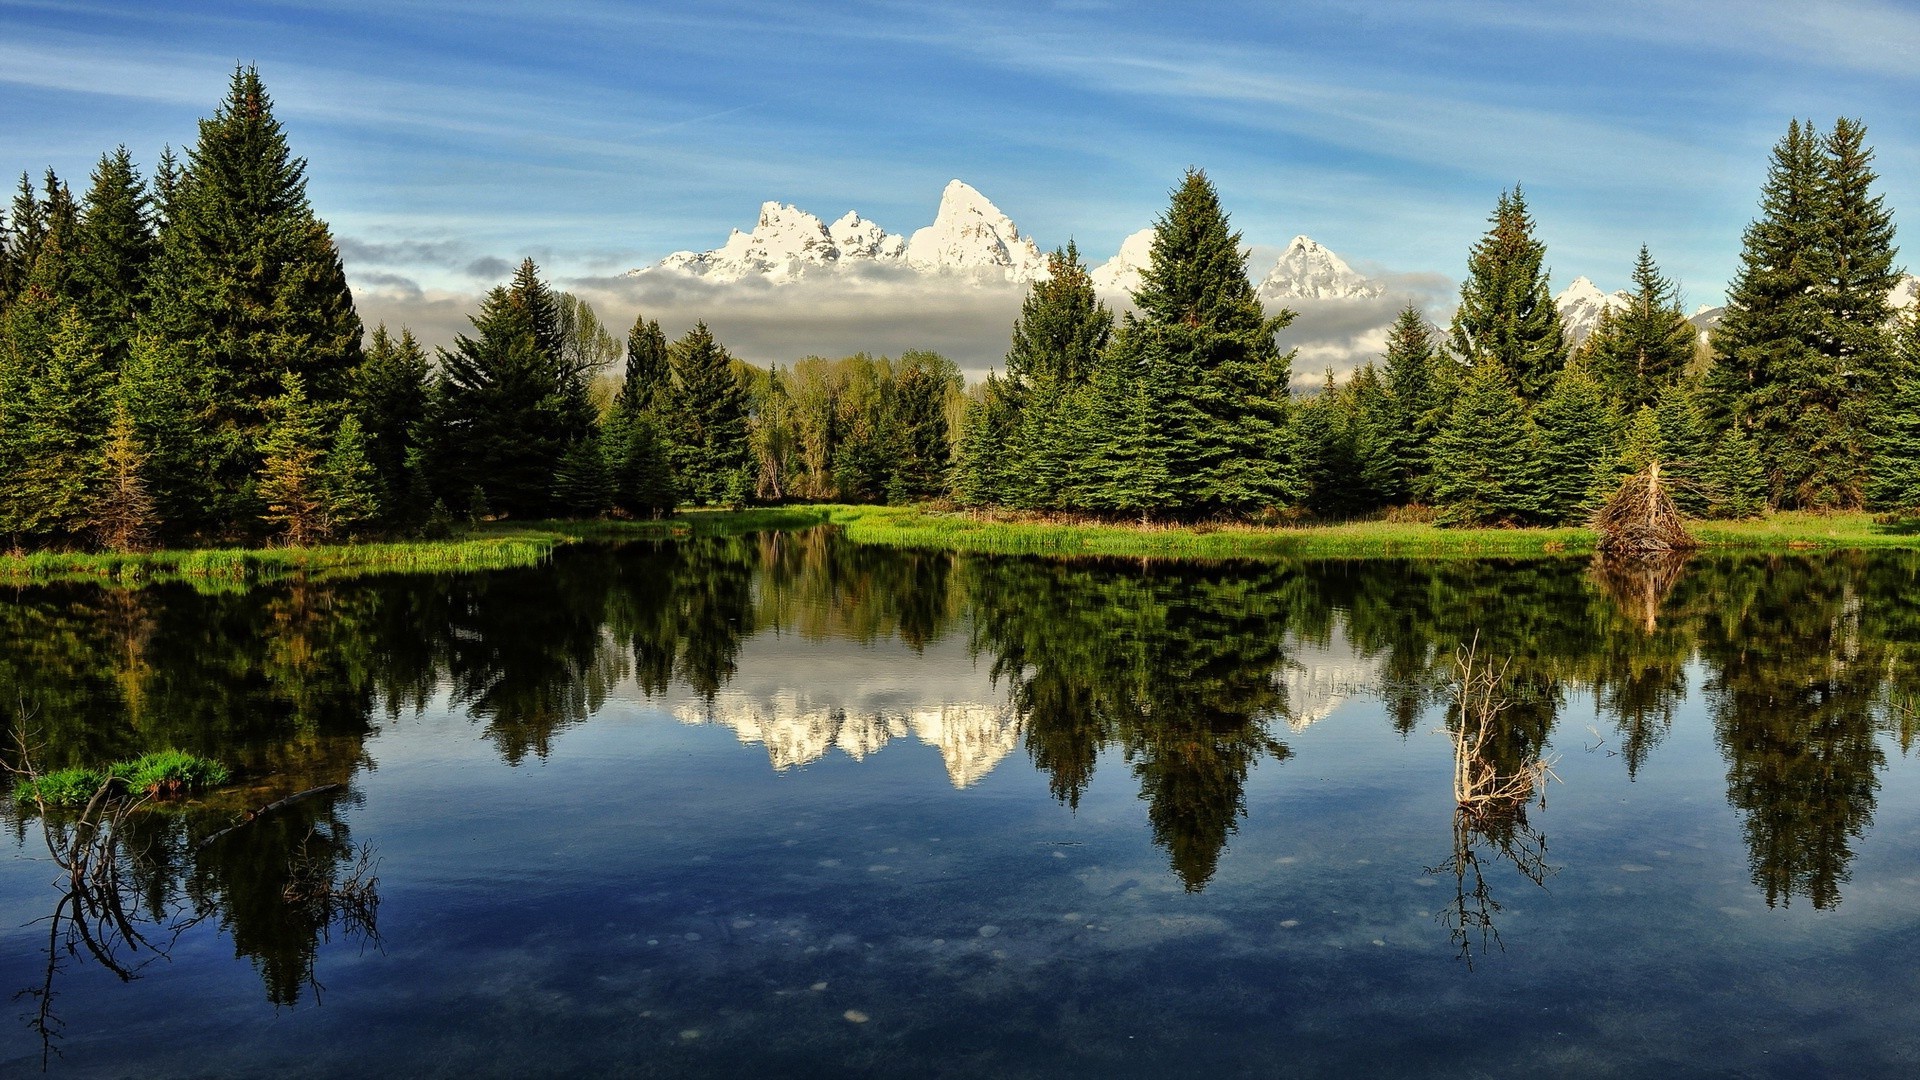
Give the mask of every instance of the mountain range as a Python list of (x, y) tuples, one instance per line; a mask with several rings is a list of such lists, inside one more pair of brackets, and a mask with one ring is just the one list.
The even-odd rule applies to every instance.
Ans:
[[(1001, 283), (1028, 284), (1047, 275), (1047, 255), (994, 203), (964, 181), (955, 178), (944, 188), (932, 224), (908, 233), (891, 233), (852, 209), (831, 223), (792, 204), (765, 202), (751, 231), (734, 230), (720, 247), (705, 251), (675, 251), (652, 266), (628, 271), (634, 277), (669, 275), (725, 284), (754, 279), (781, 286), (813, 276), (856, 273), (868, 270), (950, 280), (959, 286)], [(1259, 278), (1257, 292), (1262, 300), (1369, 301), (1385, 296), (1387, 284), (1356, 272), (1341, 256), (1305, 235), (1293, 237), (1275, 263)], [(1622, 308), (1630, 301), (1627, 291), (1607, 292), (1583, 275), (1554, 297), (1569, 343), (1577, 344), (1592, 333), (1605, 311)], [(1095, 287), (1112, 301), (1123, 302), (1140, 286), (1142, 270), (1149, 264), (1154, 230), (1148, 227), (1125, 237), (1114, 256), (1090, 268)], [(1920, 301), (1920, 282), (1909, 275), (1893, 290), (1892, 303), (1903, 310)], [(1701, 306), (1690, 319), (1703, 335), (1716, 323), (1724, 308)]]

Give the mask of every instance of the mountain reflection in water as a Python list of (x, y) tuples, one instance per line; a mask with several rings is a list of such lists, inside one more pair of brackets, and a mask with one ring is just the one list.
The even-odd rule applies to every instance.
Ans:
[[(1769, 906), (1838, 907), (1874, 817), (1889, 753), (1907, 754), (1915, 738), (1920, 556), (1898, 552), (1704, 556), (1649, 576), (1560, 560), (1331, 561), (1205, 564), (1171, 561), (1031, 559), (861, 548), (824, 530), (563, 548), (546, 567), (479, 574), (285, 582), (248, 589), (33, 587), (0, 598), (0, 699), (31, 704), (41, 769), (113, 760), (168, 746), (227, 761), (256, 785), (200, 809), (148, 813), (132, 888), (154, 919), (183, 909), (212, 920), (283, 1006), (322, 982), (314, 961), (329, 926), (283, 901), (291, 856), (303, 842), (344, 874), (361, 837), (349, 832), (382, 726), (440, 708), (468, 721), (509, 767), (563, 756), (561, 736), (622, 701), (688, 725), (722, 725), (776, 771), (867, 760), (903, 739), (937, 750), (952, 789), (972, 789), (1024, 757), (1042, 776), (1061, 816), (1079, 813), (1099, 772), (1137, 792), (1144, 832), (1161, 850), (1176, 891), (1206, 891), (1232, 857), (1256, 769), (1316, 776), (1303, 733), (1357, 699), (1397, 738), (1414, 742), (1451, 723), (1450, 675), (1456, 649), (1477, 637), (1481, 655), (1505, 660), (1507, 706), (1487, 753), (1512, 764), (1546, 753), (1612, 757), (1628, 781), (1659, 767), (1665, 742), (1688, 702), (1708, 716), (1743, 843), (1754, 893)], [(1491, 866), (1510, 861), (1516, 890), (1543, 883), (1551, 809), (1505, 834), (1456, 827), (1451, 934), (1494, 933)], [(345, 783), (344, 794), (263, 821), (202, 852), (196, 844), (246, 806), (319, 783)], [(17, 809), (9, 819), (21, 844), (36, 825)]]

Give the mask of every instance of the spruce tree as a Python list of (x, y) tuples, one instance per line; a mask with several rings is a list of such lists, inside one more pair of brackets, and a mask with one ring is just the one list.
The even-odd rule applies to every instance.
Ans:
[[(1163, 443), (1150, 454), (1165, 464), (1164, 503), (1156, 490), (1142, 510), (1176, 509), (1183, 513), (1246, 512), (1292, 504), (1304, 494), (1297, 461), (1290, 458), (1287, 416), (1291, 355), (1279, 352), (1273, 336), (1294, 317), (1289, 310), (1268, 318), (1247, 276), (1239, 234), (1232, 231), (1215, 189), (1202, 171), (1191, 170), (1173, 194), (1169, 209), (1156, 223), (1150, 262), (1133, 297), (1140, 317), (1124, 325), (1114, 350), (1129, 354), (1131, 405), (1148, 404), (1163, 394), (1162, 412), (1150, 421)], [(1139, 438), (1145, 428), (1136, 425), (1128, 438)]]
[(725, 499), (728, 487), (749, 464), (746, 397), (734, 375), (732, 358), (714, 337), (703, 321), (668, 350), (672, 374), (675, 472), (682, 493), (700, 505)]
[(1578, 361), (1561, 370), (1550, 393), (1535, 410), (1532, 417), (1540, 436), (1538, 517), (1549, 525), (1575, 524), (1586, 519), (1594, 507), (1594, 491), (1612, 474), (1620, 423), (1600, 382)]
[(614, 479), (600, 439), (583, 439), (572, 444), (562, 455), (553, 477), (553, 498), (558, 508), (570, 518), (598, 518), (604, 514), (613, 501)]
[(8, 490), (8, 531), (69, 544), (85, 537), (92, 518), (93, 500), (102, 480), (99, 446), (105, 429), (108, 382), (101, 346), (84, 320), (72, 306), (63, 307), (52, 341), (48, 361), (28, 387), (18, 445), (18, 466)]
[(1884, 417), (1874, 430), (1872, 474), (1868, 489), (1868, 508), (1885, 512), (1920, 512), (1920, 304), (1899, 319), (1892, 386)]
[(1663, 392), (1678, 382), (1694, 354), (1696, 333), (1681, 308), (1677, 288), (1660, 273), (1643, 244), (1632, 273), (1633, 293), (1625, 309), (1606, 309), (1593, 336), (1582, 347), (1591, 371), (1622, 409), (1630, 412), (1657, 400)]
[(958, 390), (962, 378), (953, 362), (932, 352), (909, 350), (900, 357), (889, 398), (888, 429), (894, 449), (887, 493), (890, 502), (905, 502), (928, 498), (945, 492), (949, 485), (952, 453), (947, 416), (948, 396)]
[(354, 396), (359, 422), (365, 433), (366, 450), (388, 518), (395, 523), (418, 523), (428, 513), (429, 505), (415, 503), (410, 496), (415, 486), (409, 463), (418, 459), (417, 448), (425, 437), (431, 383), (428, 358), (409, 328), (403, 327), (397, 342), (382, 323), (373, 331), (361, 366), (356, 374)]
[(1009, 400), (1006, 382), (996, 374), (991, 374), (968, 401), (962, 416), (962, 427), (954, 472), (953, 491), (956, 499), (964, 506), (979, 507), (1005, 502), (1010, 479), (1008, 446), (1017, 417)]
[(339, 425), (320, 467), (321, 490), (323, 495), (322, 530), (326, 536), (337, 536), (357, 531), (381, 516), (383, 500), (379, 475), (367, 451), (367, 443), (358, 418), (350, 413)]
[(1707, 468), (1706, 485), (1708, 496), (1707, 515), (1712, 518), (1739, 519), (1756, 516), (1767, 508), (1768, 480), (1756, 443), (1736, 426), (1724, 431), (1715, 443)]
[(117, 395), (113, 413), (100, 453), (100, 485), (92, 500), (90, 522), (98, 545), (107, 551), (127, 553), (145, 551), (152, 546), (159, 527), (158, 506), (147, 485), (148, 456), (140, 441), (133, 414), (122, 395)]
[(1510, 192), (1501, 192), (1487, 232), (1469, 254), (1467, 279), (1461, 285), (1461, 300), (1450, 329), (1450, 348), (1463, 363), (1476, 367), (1489, 361), (1497, 364), (1507, 373), (1524, 402), (1540, 402), (1567, 358), (1561, 323), (1553, 303), (1544, 262), (1545, 245), (1533, 237), (1534, 223), (1526, 207), (1523, 190), (1517, 185)]
[(1538, 437), (1523, 405), (1499, 363), (1482, 360), (1469, 371), (1444, 425), (1436, 432), (1432, 445), (1433, 492), (1439, 525), (1521, 524), (1536, 518), (1539, 506)]
[(283, 393), (271, 401), (272, 419), (261, 444), (262, 460), (257, 491), (264, 508), (260, 518), (269, 524), (276, 538), (293, 547), (304, 547), (323, 541), (327, 535), (325, 476), (323, 464), (323, 419), (306, 395), (302, 375), (290, 371), (282, 376)]
[(611, 498), (614, 505), (634, 518), (657, 518), (672, 511), (677, 501), (671, 465), (660, 421), (648, 411), (629, 417), (616, 410), (609, 418), (606, 428), (606, 453), (611, 473)]
[(258, 513), (251, 486), (263, 459), (263, 432), (287, 374), (298, 374), (309, 398), (331, 425), (344, 414), (351, 375), (359, 363), (362, 331), (333, 238), (308, 204), (304, 160), (293, 156), (256, 69), (241, 66), (233, 73), (228, 96), (212, 117), (203, 121), (183, 168), (163, 186), (160, 252), (151, 272), (152, 326), (191, 365), (206, 468), (212, 481), (206, 524), (229, 528)]
[(529, 261), (522, 266), (511, 285), (493, 288), (471, 320), (475, 333), (458, 335), (453, 350), (440, 350), (440, 375), (431, 398), (429, 423), (437, 491), (448, 504), (518, 517), (544, 516), (553, 510), (552, 480), (561, 456), (583, 436), (577, 403), (553, 350), (558, 342), (550, 294)]
[(71, 290), (80, 310), (99, 340), (108, 370), (116, 372), (125, 362), (147, 304), (147, 276), (159, 249), (152, 218), (151, 198), (124, 145), (102, 158), (93, 173), (90, 187), (82, 203), (72, 261)]
[(665, 416), (670, 401), (671, 375), (667, 343), (658, 321), (639, 316), (626, 337), (624, 378), (614, 401), (614, 411), (630, 417), (647, 413), (658, 419)]
[(0, 246), (0, 312), (4, 312), (24, 288), (47, 234), (45, 206), (35, 190), (29, 175), (22, 172), (11, 206), (4, 246)]
[(1443, 415), (1443, 404), (1439, 394), (1435, 368), (1438, 359), (1433, 330), (1419, 310), (1409, 303), (1390, 326), (1383, 360), (1385, 385), (1388, 395), (1388, 414), (1382, 430), (1381, 458), (1383, 466), (1382, 495), (1390, 503), (1405, 502), (1424, 497), (1428, 478), (1427, 457), (1432, 435)]
[(1872, 189), (1878, 177), (1872, 166), (1873, 150), (1865, 144), (1865, 127), (1859, 121), (1841, 117), (1822, 141), (1824, 203), (1820, 224), (1821, 269), (1826, 281), (1819, 294), (1822, 319), (1820, 330), (1821, 349), (1857, 389), (1867, 424), (1877, 418), (1879, 399), (1891, 387), (1896, 361), (1889, 294), (1903, 276), (1896, 264), (1895, 231), (1891, 211)]
[(1013, 330), (1012, 345), (1006, 357), (1005, 402), (1015, 415), (1009, 448), (1010, 486), (996, 496), (996, 500), (1032, 508), (1055, 508), (1063, 504), (1063, 484), (1080, 450), (1072, 436), (1075, 426), (1065, 411), (1078, 390), (1086, 385), (1099, 355), (1109, 345), (1114, 315), (1096, 295), (1089, 272), (1081, 260), (1075, 243), (1050, 255), (1047, 275), (1032, 285)]
[[(1111, 347), (1101, 354), (1076, 415), (1083, 428), (1075, 439), (1085, 452), (1071, 478), (1077, 501), (1084, 508), (1136, 517), (1142, 522), (1192, 505), (1191, 474), (1176, 475), (1193, 443), (1191, 433), (1199, 420), (1190, 400), (1183, 394), (1163, 339), (1129, 313)], [(1293, 459), (1294, 498), (1299, 497), (1298, 461)]]

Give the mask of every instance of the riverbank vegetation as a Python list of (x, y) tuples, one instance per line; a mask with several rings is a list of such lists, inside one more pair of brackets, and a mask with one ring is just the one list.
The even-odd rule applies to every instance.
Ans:
[[(969, 391), (952, 361), (932, 353), (804, 359), (763, 369), (737, 360), (703, 323), (675, 338), (643, 313), (621, 341), (581, 299), (550, 287), (530, 259), (482, 300), (467, 332), (431, 356), (409, 329), (363, 331), (330, 229), (307, 202), (304, 161), (293, 155), (257, 71), (242, 67), (182, 160), (165, 152), (149, 184), (124, 148), (103, 156), (82, 196), (49, 171), (37, 186), (24, 176), (0, 234), (0, 540), (17, 553), (0, 574), (227, 578), (346, 565), (426, 569), (538, 558), (498, 536), (440, 541), (469, 523), (666, 519), (679, 507), (954, 502), (984, 512), (978, 519), (860, 513), (845, 522), (855, 534), (897, 543), (935, 531), (999, 550), (1510, 551), (1580, 547), (1589, 517), (1630, 476), (1656, 464), (1683, 514), (1737, 522), (1771, 510), (1903, 512), (1920, 506), (1920, 313), (1896, 314), (1893, 217), (1879, 196), (1863, 126), (1845, 118), (1824, 133), (1796, 120), (1775, 150), (1722, 322), (1703, 343), (1683, 314), (1677, 288), (1642, 247), (1629, 296), (1575, 346), (1552, 304), (1543, 244), (1520, 187), (1501, 193), (1444, 331), (1410, 306), (1393, 326), (1380, 361), (1303, 399), (1291, 394), (1293, 358), (1273, 342), (1294, 313), (1262, 307), (1218, 191), (1195, 169), (1173, 190), (1129, 311), (1107, 308), (1073, 245), (1057, 251), (1024, 302), (1003, 370)], [(1567, 531), (1441, 539), (1402, 518), (1453, 528), (1528, 526)], [(1236, 524), (1338, 522), (1311, 538)]]
[(49, 807), (81, 807), (103, 796), (171, 797), (225, 785), (231, 780), (231, 771), (222, 763), (170, 748), (97, 768), (71, 767), (44, 774), (28, 774), (20, 778), (13, 791), (16, 804)]

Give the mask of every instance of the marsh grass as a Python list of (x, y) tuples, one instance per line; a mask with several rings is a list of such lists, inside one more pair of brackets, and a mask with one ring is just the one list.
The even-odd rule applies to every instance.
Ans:
[(222, 584), (246, 585), (301, 574), (333, 577), (386, 572), (442, 572), (534, 566), (546, 559), (563, 536), (522, 530), (511, 533), (447, 540), (339, 545), (304, 548), (232, 548), (167, 551), (133, 554), (39, 552), (21, 555), (0, 555), (0, 584), (77, 580), (131, 586), (159, 582), (182, 581), (217, 589)]
[(231, 781), (231, 771), (219, 762), (169, 748), (111, 764), (102, 769), (72, 768), (26, 776), (15, 786), (14, 799), (17, 804), (50, 807), (84, 807), (100, 793), (130, 793), (136, 796), (166, 798), (222, 786)]

